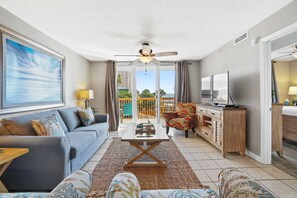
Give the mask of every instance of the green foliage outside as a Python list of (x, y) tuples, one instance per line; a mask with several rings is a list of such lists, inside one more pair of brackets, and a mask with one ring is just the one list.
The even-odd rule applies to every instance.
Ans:
[(118, 90), (118, 98), (132, 98), (132, 93), (131, 93), (127, 90)]

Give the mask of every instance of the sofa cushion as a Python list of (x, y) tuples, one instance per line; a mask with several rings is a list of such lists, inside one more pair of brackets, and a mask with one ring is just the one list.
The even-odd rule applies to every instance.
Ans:
[(80, 119), (83, 125), (86, 126), (91, 125), (89, 124), (95, 123), (95, 118), (93, 113), (91, 109), (92, 108), (86, 108), (88, 109), (80, 110), (77, 111)]
[(82, 132), (70, 132), (65, 135), (68, 137), (70, 145), (70, 159), (72, 159), (79, 155), (84, 151), (88, 148), (87, 147), (91, 145), (97, 139), (96, 136), (96, 132), (89, 131), (86, 131)]
[(47, 116), (56, 115), (59, 122), (65, 132), (67, 132), (68, 131), (66, 126), (57, 110), (50, 110), (52, 111), (48, 111), (37, 113), (29, 114), (18, 116), (6, 118), (1, 120), (2, 125), (4, 126), (10, 135), (14, 135), (31, 136), (36, 136), (36, 134), (31, 124), (32, 119), (33, 120), (37, 120), (43, 118)]
[(96, 124), (92, 124), (88, 126), (85, 126), (79, 127), (73, 130), (74, 132), (85, 131), (92, 131), (96, 132), (98, 138), (100, 136), (105, 132), (108, 131), (108, 127), (109, 127), (108, 123), (94, 123)]
[(71, 131), (76, 128), (82, 125), (82, 124), (79, 117), (77, 111), (81, 108), (77, 107), (69, 107), (71, 108), (58, 109), (58, 111), (60, 114), (68, 129), (68, 131)]

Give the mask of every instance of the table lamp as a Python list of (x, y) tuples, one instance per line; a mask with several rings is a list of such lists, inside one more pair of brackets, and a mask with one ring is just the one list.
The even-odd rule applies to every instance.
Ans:
[(295, 107), (297, 104), (297, 86), (291, 86), (289, 87), (289, 91), (288, 95), (295, 95), (295, 99), (291, 101), (293, 102), (292, 103)]
[(80, 90), (79, 93), (79, 99), (84, 99), (85, 101), (85, 108), (88, 108), (89, 106), (89, 99), (94, 99), (94, 91), (89, 89), (85, 89), (87, 90)]

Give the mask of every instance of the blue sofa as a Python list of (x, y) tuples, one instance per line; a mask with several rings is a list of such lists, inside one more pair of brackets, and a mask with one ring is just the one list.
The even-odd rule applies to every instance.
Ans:
[[(0, 136), (0, 147), (30, 148), (28, 153), (14, 160), (2, 176), (1, 180), (8, 189), (10, 191), (50, 191), (60, 182), (66, 177), (74, 171), (80, 169), (90, 158), (105, 141), (108, 137), (108, 115), (95, 115), (96, 123), (87, 126), (83, 126), (77, 114), (78, 107), (71, 107), (43, 112), (7, 118), (4, 118), (11, 124), (14, 131), (18, 135), (10, 135)], [(43, 117), (52, 115), (55, 114), (65, 132), (66, 137), (55, 137), (37, 136), (31, 125), (31, 120), (39, 119)], [(10, 127), (5, 125), (5, 128)]]

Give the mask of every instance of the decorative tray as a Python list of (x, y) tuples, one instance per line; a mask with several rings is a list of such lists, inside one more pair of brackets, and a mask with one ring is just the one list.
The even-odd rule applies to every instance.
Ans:
[(155, 134), (155, 129), (153, 124), (147, 123), (140, 123), (142, 124), (137, 124), (135, 132), (136, 135), (146, 134), (146, 136), (150, 136)]

